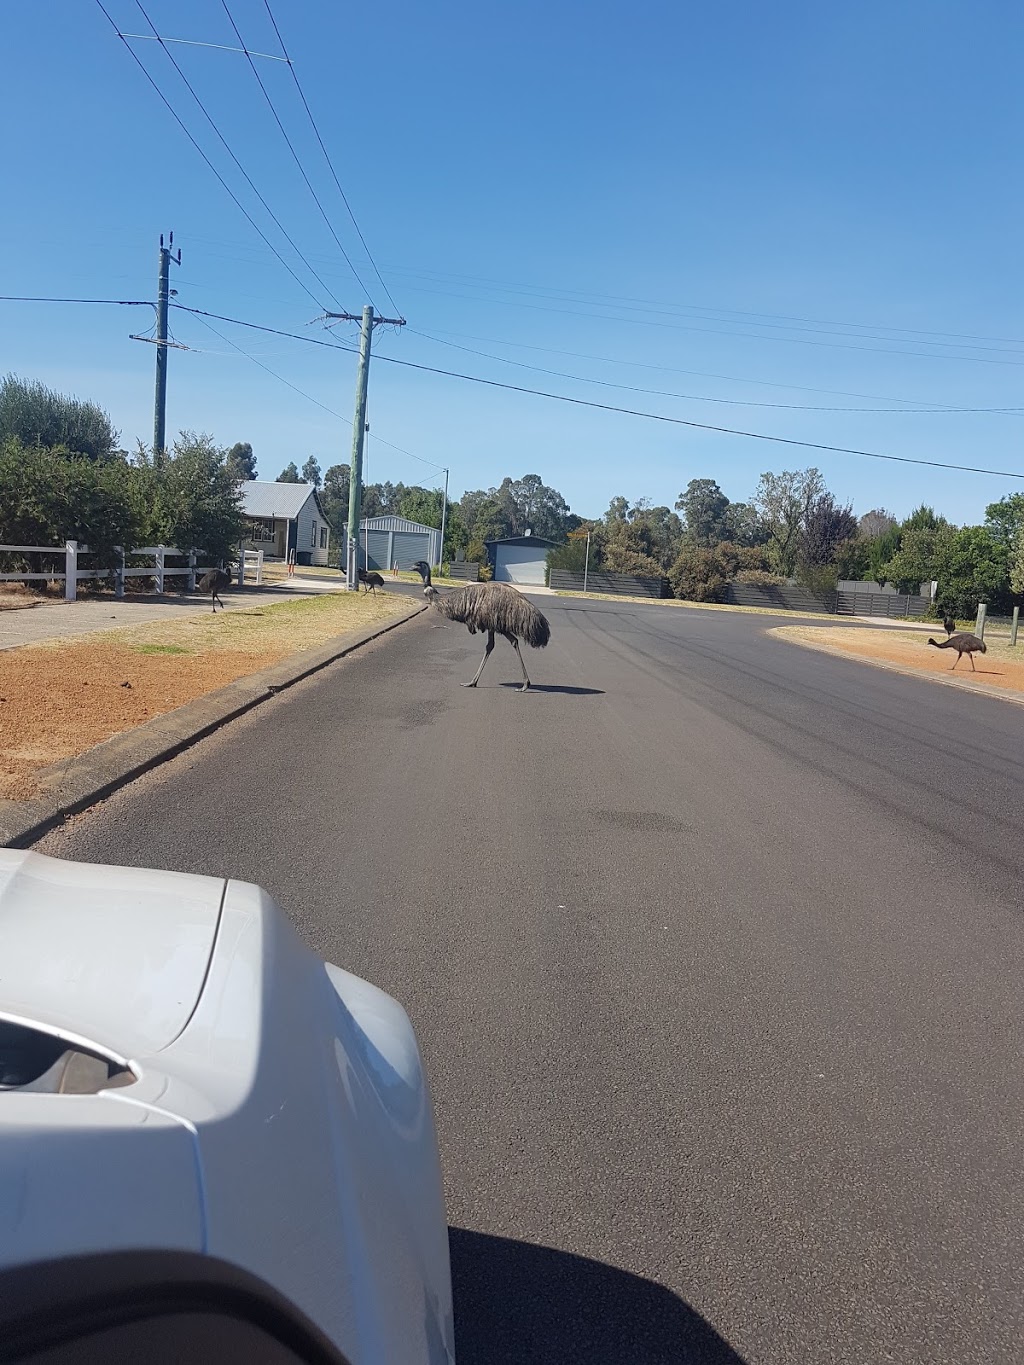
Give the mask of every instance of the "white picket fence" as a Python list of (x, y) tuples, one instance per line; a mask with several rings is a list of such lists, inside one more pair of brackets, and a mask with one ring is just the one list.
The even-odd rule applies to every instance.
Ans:
[[(126, 579), (149, 577), (154, 579), (156, 593), (164, 593), (167, 578), (186, 577), (188, 591), (195, 591), (197, 578), (211, 566), (198, 564), (196, 551), (183, 552), (175, 547), (158, 545), (119, 550), (120, 563), (113, 573), (115, 597), (124, 598)], [(0, 544), (0, 553), (33, 553), (53, 556), (57, 560), (63, 559), (63, 565), (48, 571), (34, 572), (0, 572), (0, 582), (64, 581), (66, 601), (76, 601), (78, 583), (84, 580), (102, 580), (110, 577), (110, 569), (85, 569), (79, 567), (79, 558), (90, 554), (89, 547), (69, 539), (62, 547)], [(250, 570), (256, 586), (262, 583), (264, 551), (260, 550), (242, 550), (236, 564), (239, 584), (245, 584)], [(125, 567), (128, 558), (150, 557), (154, 561), (151, 567)], [(168, 567), (167, 559), (184, 558), (188, 564), (183, 567)]]

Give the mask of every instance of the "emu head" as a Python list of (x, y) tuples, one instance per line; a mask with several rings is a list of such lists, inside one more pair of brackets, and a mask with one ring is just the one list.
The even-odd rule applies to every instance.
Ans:
[(432, 585), (431, 580), (431, 570), (429, 565), (425, 561), (421, 560), (414, 563), (412, 567), (420, 576), (426, 589)]

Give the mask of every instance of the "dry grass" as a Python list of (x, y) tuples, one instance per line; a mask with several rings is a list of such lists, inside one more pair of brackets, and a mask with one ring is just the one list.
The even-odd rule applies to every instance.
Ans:
[(408, 600), (397, 595), (330, 595), (236, 612), (200, 614), (0, 652), (0, 798), (23, 800), (35, 795), (37, 770), (81, 753), (95, 745), (300, 650), (323, 644), (339, 635), (389, 618), (408, 608)]
[[(893, 665), (917, 673), (948, 677), (1024, 694), (1024, 648), (1009, 648), (1008, 637), (986, 637), (987, 653), (975, 657), (974, 673), (966, 656), (959, 661), (954, 676), (951, 668), (956, 659), (955, 651), (933, 649), (924, 634), (853, 627), (814, 628), (802, 627), (778, 627), (770, 633), (812, 648), (876, 663)], [(945, 635), (941, 628), (935, 638), (943, 640)]]
[(1, 582), (0, 587), (0, 611), (19, 610), (33, 607), (48, 599), (46, 594), (32, 588), (28, 584), (17, 582)]

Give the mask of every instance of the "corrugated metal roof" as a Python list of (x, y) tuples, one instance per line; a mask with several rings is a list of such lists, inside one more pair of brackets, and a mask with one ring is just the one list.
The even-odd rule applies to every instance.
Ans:
[(525, 546), (536, 545), (547, 548), (558, 548), (558, 543), (539, 536), (530, 535), (495, 539), (484, 542), (486, 546), (495, 545), (520, 545)]
[(241, 487), (244, 514), (251, 517), (292, 519), (296, 518), (309, 497), (316, 494), (313, 484), (300, 483), (296, 484), (256, 480), (242, 482)]
[(361, 530), (374, 530), (420, 532), (431, 532), (438, 534), (437, 528), (433, 528), (395, 515), (385, 515), (373, 518), (364, 518), (360, 524)]

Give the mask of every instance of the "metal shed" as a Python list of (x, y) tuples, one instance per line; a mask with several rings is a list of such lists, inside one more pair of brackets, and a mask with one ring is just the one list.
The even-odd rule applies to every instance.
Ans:
[[(393, 515), (388, 515), (363, 520), (360, 525), (360, 563), (371, 569), (386, 571), (395, 568), (410, 569), (416, 561), (423, 560), (432, 565), (440, 563), (441, 537), (439, 530)], [(347, 543), (347, 528), (343, 543)]]
[(546, 557), (549, 550), (556, 547), (556, 542), (532, 535), (485, 542), (489, 559), (493, 569), (494, 581), (524, 585), (541, 586), (545, 584)]

